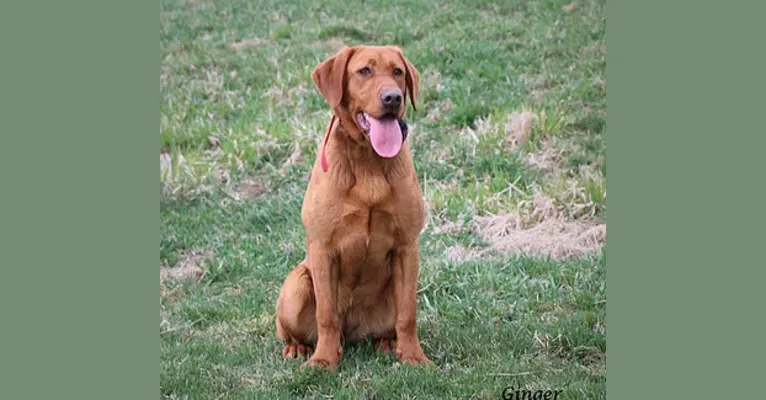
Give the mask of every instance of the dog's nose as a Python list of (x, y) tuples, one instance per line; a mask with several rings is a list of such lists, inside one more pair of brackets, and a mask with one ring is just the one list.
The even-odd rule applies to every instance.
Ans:
[(381, 91), (380, 98), (384, 107), (392, 108), (401, 106), (402, 100), (402, 94), (400, 90), (396, 89), (389, 89)]

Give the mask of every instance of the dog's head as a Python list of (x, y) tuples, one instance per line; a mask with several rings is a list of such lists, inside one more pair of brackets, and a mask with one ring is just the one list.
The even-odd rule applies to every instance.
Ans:
[(312, 73), (312, 77), (319, 91), (339, 116), (354, 123), (358, 129), (352, 129), (349, 133), (353, 135), (356, 130), (363, 136), (356, 139), (369, 139), (376, 153), (382, 157), (394, 157), (401, 149), (401, 131), (399, 123), (405, 112), (406, 97), (408, 97), (415, 111), (419, 83), (419, 73), (397, 46), (358, 46), (353, 48), (345, 47), (319, 65)]

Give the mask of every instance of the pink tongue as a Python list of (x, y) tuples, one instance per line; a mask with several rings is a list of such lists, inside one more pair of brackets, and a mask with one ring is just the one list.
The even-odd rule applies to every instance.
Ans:
[(400, 152), (403, 143), (401, 129), (396, 119), (388, 119), (381, 120), (368, 116), (368, 120), (370, 124), (369, 136), (374, 150), (379, 156), (386, 158), (391, 158), (395, 156)]

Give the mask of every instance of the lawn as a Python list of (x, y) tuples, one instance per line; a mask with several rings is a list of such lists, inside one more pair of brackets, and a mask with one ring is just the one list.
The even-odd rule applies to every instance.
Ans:
[[(368, 1), (347, 5), (337, 0), (303, 1), (163, 0), (160, 13), (160, 399), (336, 398), (341, 399), (501, 399), (505, 387), (561, 391), (558, 399), (606, 398), (606, 274), (604, 253), (606, 200), (605, 2), (593, 0), (561, 1)], [(336, 373), (299, 369), (301, 361), (281, 359), (281, 344), (275, 339), (274, 306), (282, 279), (304, 256), (304, 234), (299, 215), (309, 172), (331, 113), (309, 79), (312, 68), (345, 44), (396, 44), (422, 73), (418, 112), (408, 111), (409, 141), (427, 205), (427, 225), (421, 236), (421, 271), (418, 302), (419, 334), (426, 354), (436, 363), (436, 369), (400, 366), (393, 356), (376, 354), (369, 342), (347, 346)]]

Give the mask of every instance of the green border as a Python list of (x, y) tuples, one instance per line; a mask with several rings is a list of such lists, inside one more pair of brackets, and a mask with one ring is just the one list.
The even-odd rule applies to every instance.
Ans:
[(607, 37), (608, 144), (609, 148), (608, 281), (607, 325), (608, 329), (607, 394), (610, 399), (670, 399), (763, 398), (761, 363), (763, 329), (753, 326), (763, 320), (763, 281), (763, 256), (763, 231), (757, 222), (763, 222), (763, 199), (752, 191), (763, 183), (762, 148), (751, 141), (763, 142), (763, 82), (763, 45), (762, 12), (730, 3), (614, 1), (608, 4)]
[(158, 116), (156, 93), (158, 82), (156, 25), (156, 2), (4, 2), (0, 9), (0, 40), (3, 50), (0, 120), (3, 142), (0, 146), (0, 169), (3, 180), (0, 298), (2, 321), (0, 356), (0, 398), (107, 399), (149, 399), (158, 396), (159, 380), (157, 320), (158, 282), (157, 256), (158, 186), (157, 132)]

